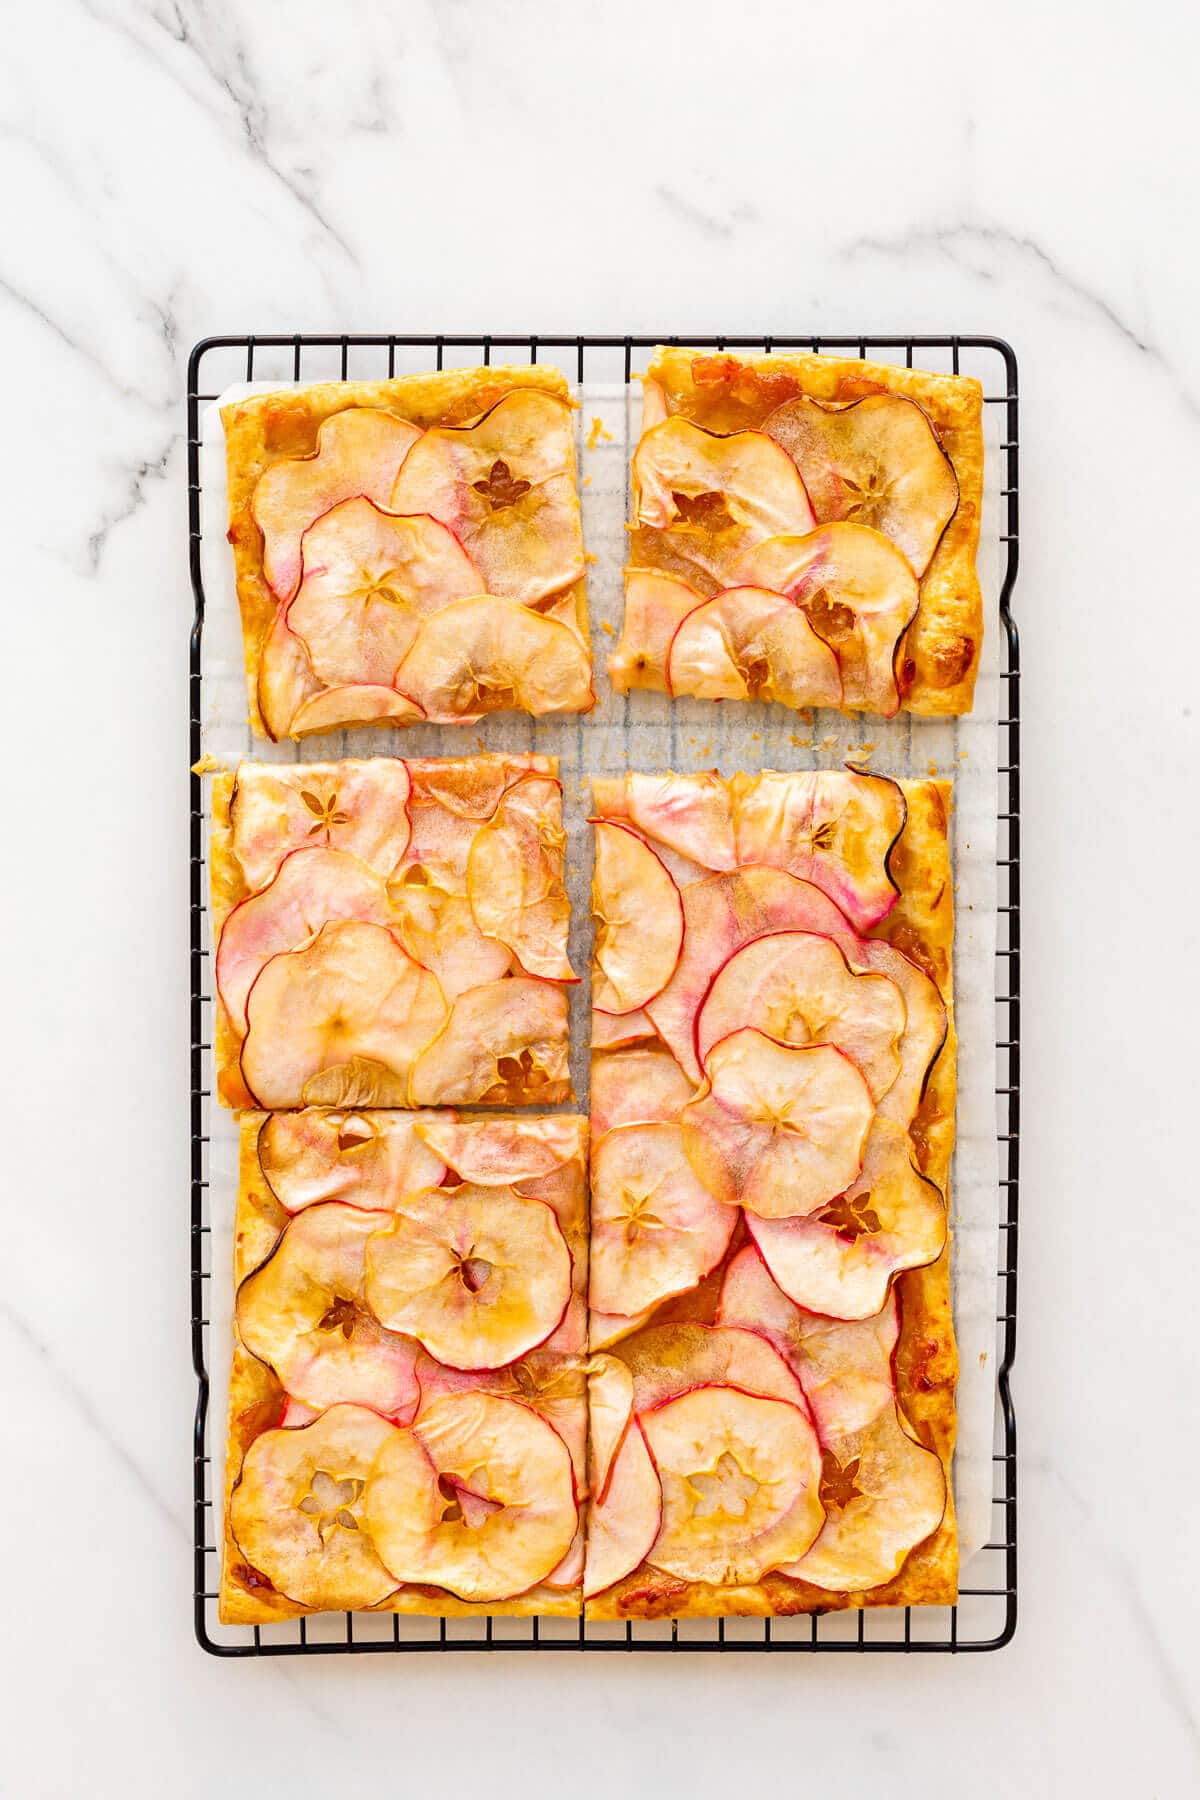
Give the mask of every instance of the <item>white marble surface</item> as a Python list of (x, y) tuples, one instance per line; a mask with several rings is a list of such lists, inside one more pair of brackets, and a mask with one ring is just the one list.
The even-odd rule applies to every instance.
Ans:
[[(5, 1534), (0, 1792), (25, 1797), (412, 1792), (463, 1785), (497, 1799), (547, 1792), (706, 1795), (823, 1785), (849, 1793), (1191, 1795), (1200, 1779), (1197, 1614), (1194, 1088), (1195, 679), (1200, 270), (1194, 240), (1196, 17), (1179, 5), (862, 6), (832, 17), (791, 4), (680, 9), (690, 40), (671, 47), (668, 6), (590, 4), (50, 0), (8, 15), (0, 87), (0, 315), (9, 430), (1, 441), (7, 592), (0, 610), (6, 798), (3, 1066), (10, 1113), (0, 1236)], [(1026, 1029), (1021, 1328), (1015, 1386), (1022, 1440), (1022, 1617), (1015, 1646), (993, 1658), (943, 1660), (460, 1659), (231, 1665), (204, 1659), (191, 1642), (186, 1208), (185, 645), (188, 620), (182, 395), (186, 348), (207, 331), (500, 330), (992, 330), (1014, 340), (1022, 361)]]

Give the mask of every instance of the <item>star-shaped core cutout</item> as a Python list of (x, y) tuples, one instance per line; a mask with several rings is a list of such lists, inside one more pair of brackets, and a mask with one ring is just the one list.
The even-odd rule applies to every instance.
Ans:
[(498, 458), (492, 465), (487, 477), (472, 484), (473, 490), (481, 495), (494, 511), (511, 506), (530, 491), (531, 485), (526, 479), (514, 478), (507, 463)]
[(824, 1450), (822, 1454), (822, 1468), (819, 1494), (821, 1502), (827, 1512), (844, 1509), (854, 1498), (861, 1497), (862, 1489), (858, 1487), (856, 1480), (861, 1459), (855, 1458), (842, 1465), (830, 1451)]
[(721, 493), (713, 491), (690, 496), (679, 492), (672, 492), (672, 499), (677, 515), (674, 523), (715, 532), (728, 529), (735, 523), (729, 511), (724, 497)]
[(352, 1299), (342, 1296), (336, 1297), (318, 1323), (318, 1330), (334, 1332), (339, 1331), (347, 1341), (351, 1338), (358, 1318), (358, 1307)]
[(697, 1471), (687, 1477), (688, 1483), (699, 1497), (693, 1505), (693, 1518), (711, 1517), (720, 1512), (731, 1518), (743, 1518), (760, 1484), (744, 1471), (730, 1451), (724, 1451), (711, 1471)]
[(860, 1236), (880, 1232), (881, 1223), (877, 1214), (870, 1205), (871, 1197), (870, 1192), (858, 1196), (840, 1195), (819, 1214), (819, 1222), (831, 1226), (840, 1238), (853, 1242)]
[(307, 834), (310, 839), (323, 833), (326, 844), (330, 842), (332, 826), (349, 822), (350, 815), (338, 809), (336, 792), (332, 793), (326, 801), (310, 791), (302, 789), (300, 798), (316, 821)]
[(358, 1521), (349, 1509), (358, 1502), (362, 1495), (364, 1484), (361, 1480), (349, 1478), (340, 1481), (319, 1468), (313, 1474), (310, 1491), (299, 1503), (299, 1510), (314, 1518), (322, 1544), (326, 1544), (335, 1529), (339, 1528), (355, 1531), (359, 1529)]

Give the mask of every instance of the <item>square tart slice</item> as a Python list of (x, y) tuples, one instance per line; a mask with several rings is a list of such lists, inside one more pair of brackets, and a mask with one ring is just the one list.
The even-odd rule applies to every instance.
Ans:
[(956, 1110), (948, 782), (894, 781), (849, 770), (812, 773), (620, 777), (595, 780), (590, 1313), (591, 1505), (585, 1595), (596, 1619), (727, 1614), (768, 1615), (864, 1606), (951, 1603), (957, 1590), (957, 1551), (951, 1483), (957, 1361), (951, 1316), (946, 1198)]
[(218, 1094), (224, 1105), (272, 1110), (312, 1104), (396, 1107), (553, 1104), (569, 1099), (567, 985), (575, 980), (565, 952), (570, 911), (565, 887), (561, 789), (555, 759), (532, 755), (486, 755), (469, 759), (379, 759), (290, 765), (244, 764), (215, 778), (210, 849)]
[(644, 379), (643, 429), (632, 464), (633, 512), (623, 631), (608, 668), (618, 691), (641, 687), (702, 698), (776, 701), (793, 708), (825, 707), (873, 713), (963, 714), (971, 708), (982, 639), (982, 606), (976, 567), (983, 475), (982, 390), (974, 379), (814, 355), (732, 356), (659, 348)]
[(587, 1124), (579, 1117), (461, 1118), (454, 1114), (307, 1109), (296, 1113), (243, 1115), (235, 1248), (235, 1330), (227, 1449), (220, 1615), (224, 1622), (258, 1624), (318, 1611), (363, 1609), (397, 1613), (571, 1615), (579, 1611), (584, 1548), (580, 1509), (586, 1473)]
[(361, 725), (468, 722), (500, 709), (542, 714), (586, 711), (593, 705), (573, 410), (561, 371), (540, 367), (453, 370), (373, 382), (334, 382), (254, 396), (221, 409), (226, 436), (229, 524), (242, 623), (251, 721), (257, 734), (279, 739)]

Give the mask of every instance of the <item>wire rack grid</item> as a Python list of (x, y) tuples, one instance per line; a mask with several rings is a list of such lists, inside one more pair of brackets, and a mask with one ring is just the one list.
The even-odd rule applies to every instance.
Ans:
[[(981, 336), (747, 336), (688, 337), (693, 348), (763, 352), (795, 350), (884, 360), (979, 375), (987, 408), (999, 422), (1000, 576), (998, 619), (1001, 652), (997, 877), (996, 1084), (1001, 1201), (996, 1288), (997, 1429), (993, 1449), (992, 1530), (954, 1607), (864, 1610), (774, 1619), (630, 1621), (623, 1624), (504, 1618), (436, 1620), (367, 1614), (322, 1615), (272, 1627), (221, 1628), (216, 1617), (221, 1498), (214, 1494), (208, 1345), (213, 1201), (208, 1162), (210, 1090), (207, 1073), (212, 1034), (202, 782), (195, 772), (189, 776), (191, 1344), (197, 1392), (193, 1431), (194, 1625), (202, 1649), (223, 1657), (456, 1651), (561, 1652), (958, 1653), (996, 1650), (1011, 1641), (1017, 1621), (1017, 1481), (1015, 1416), (1009, 1387), (1016, 1336), (1020, 1112), (1020, 680), (1018, 631), (1011, 607), (1019, 554), (1019, 403), (1016, 355), (1004, 340)], [(544, 351), (576, 378), (631, 382), (635, 355), (681, 339), (670, 336), (495, 335), (292, 335), (207, 337), (190, 352), (187, 388), (189, 552), (194, 611), (189, 644), (190, 765), (203, 754), (202, 644), (206, 605), (201, 556), (201, 412), (230, 381), (373, 378), (454, 360), (491, 362), (494, 350), (535, 363)]]

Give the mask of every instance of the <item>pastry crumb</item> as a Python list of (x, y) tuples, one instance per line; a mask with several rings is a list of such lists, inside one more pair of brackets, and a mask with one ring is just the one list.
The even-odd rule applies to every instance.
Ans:
[(750, 734), (751, 741), (756, 742), (761, 741), (761, 733), (756, 731)]
[(600, 416), (593, 415), (587, 441), (588, 450), (594, 450), (600, 440), (613, 441), (611, 433), (606, 429)]
[(927, 766), (927, 772), (930, 777), (935, 777), (938, 773), (938, 765), (931, 759)]
[(584, 488), (592, 483), (592, 476), (590, 474), (583, 476), (581, 484)]
[(584, 557), (585, 564), (594, 565), (598, 562), (596, 554), (589, 552), (585, 552)]
[(600, 619), (600, 628), (609, 636), (614, 635), (614, 627), (610, 621), (606, 619)]
[(805, 738), (800, 738), (794, 734), (790, 734), (789, 741), (793, 747), (802, 748), (812, 748), (812, 741), (811, 737)]
[(191, 766), (191, 772), (197, 776), (202, 776), (208, 773), (224, 769), (224, 765), (221, 760), (211, 753), (205, 753), (198, 761)]

